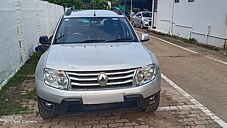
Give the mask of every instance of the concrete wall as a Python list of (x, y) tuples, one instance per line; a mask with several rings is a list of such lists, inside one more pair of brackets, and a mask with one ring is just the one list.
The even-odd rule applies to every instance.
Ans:
[(174, 3), (175, 0), (168, 0), (170, 1), (162, 0), (158, 0), (157, 26), (156, 30), (162, 32), (171, 34), (186, 38), (195, 38), (197, 41), (211, 45), (221, 47), (223, 47), (225, 43), (225, 39), (227, 38), (227, 7), (226, 9), (227, 1), (225, 0), (217, 0), (219, 1), (211, 0), (196, 0), (193, 2), (188, 2), (188, 0), (182, 0), (178, 3)]
[(51, 36), (59, 19), (61, 15), (63, 15), (64, 11), (63, 7), (46, 2), (38, 0), (9, 0), (5, 1), (1, 0), (0, 3), (0, 47), (0, 89), (11, 75), (12, 76), (16, 71), (29, 57), (34, 51), (34, 49), (38, 44), (38, 40), (40, 35), (46, 35)]

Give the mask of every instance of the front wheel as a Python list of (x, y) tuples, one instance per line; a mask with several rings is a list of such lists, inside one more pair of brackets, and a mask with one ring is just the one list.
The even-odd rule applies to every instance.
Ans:
[(51, 119), (57, 117), (57, 113), (56, 115), (54, 112), (46, 110), (43, 105), (43, 104), (39, 99), (38, 102), (38, 108), (40, 115), (43, 119)]
[(134, 28), (136, 26), (133, 20), (132, 25)]
[(143, 23), (141, 21), (140, 28), (143, 29), (144, 28)]

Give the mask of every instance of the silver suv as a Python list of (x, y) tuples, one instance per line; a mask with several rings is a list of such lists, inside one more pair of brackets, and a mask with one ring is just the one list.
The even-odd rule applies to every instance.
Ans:
[(157, 60), (153, 53), (152, 53), (142, 45), (141, 41), (149, 41), (149, 36), (143, 33), (140, 41), (125, 15), (119, 11), (99, 10), (89, 10), (73, 11), (70, 8), (60, 20), (53, 35), (51, 42), (48, 42), (47, 36), (41, 36), (39, 40), (41, 44), (49, 44), (50, 46), (40, 59), (36, 69), (35, 77), (36, 87), (38, 98), (38, 106), (40, 114), (42, 118), (53, 118), (60, 114), (109, 110), (124, 109), (136, 109), (153, 112), (157, 110), (160, 98), (160, 71)]

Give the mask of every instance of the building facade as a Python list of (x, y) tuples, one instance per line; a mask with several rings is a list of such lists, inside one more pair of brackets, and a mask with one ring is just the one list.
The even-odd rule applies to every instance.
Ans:
[(131, 9), (131, 1), (132, 3), (132, 9), (137, 8), (142, 9), (140, 10), (146, 9), (150, 11), (152, 10), (152, 0), (120, 0), (119, 3), (120, 1), (119, 6), (119, 8), (127, 15), (130, 13)]
[(163, 0), (158, 0), (157, 11), (156, 24), (154, 24), (153, 28), (157, 28), (155, 30), (160, 32), (169, 34), (174, 35), (185, 38), (195, 38), (198, 42), (219, 47), (226, 47), (227, 31), (227, 7), (226, 9), (227, 1), (225, 0), (221, 0), (217, 1), (213, 0), (167, 0), (169, 1)]

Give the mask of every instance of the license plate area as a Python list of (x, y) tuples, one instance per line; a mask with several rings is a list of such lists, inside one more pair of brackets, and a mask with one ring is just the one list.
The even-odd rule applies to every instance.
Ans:
[(83, 104), (98, 104), (111, 103), (124, 102), (124, 98), (123, 94), (99, 94), (101, 95), (95, 94), (90, 94), (86, 95), (82, 95), (82, 98)]

